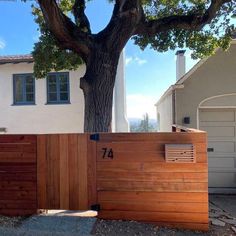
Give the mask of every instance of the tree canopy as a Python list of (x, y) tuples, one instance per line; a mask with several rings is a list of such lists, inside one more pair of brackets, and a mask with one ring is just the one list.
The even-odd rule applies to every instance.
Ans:
[(114, 4), (111, 19), (104, 29), (97, 33), (91, 32), (90, 22), (85, 12), (86, 7), (89, 0), (37, 0), (38, 5), (33, 6), (33, 12), (41, 34), (39, 42), (35, 44), (33, 55), (35, 60), (34, 69), (35, 74), (38, 78), (44, 77), (50, 70), (75, 69), (82, 63), (86, 63), (86, 73), (80, 80), (80, 86), (83, 91), (85, 100), (85, 108), (84, 131), (95, 132), (105, 132), (109, 131), (111, 126), (113, 93), (119, 56), (129, 39), (132, 39), (142, 50), (149, 46), (159, 52), (186, 47), (193, 50), (193, 57), (198, 58), (211, 55), (217, 47), (221, 47), (226, 50), (230, 43), (232, 33), (235, 29), (231, 21), (232, 16), (236, 14), (236, 0), (109, 0), (110, 4)]
[[(139, 46), (142, 50), (149, 46), (159, 52), (164, 52), (168, 50), (174, 50), (177, 48), (188, 48), (193, 51), (192, 58), (200, 58), (211, 55), (217, 47), (221, 47), (227, 49), (231, 39), (231, 34), (235, 29), (231, 19), (236, 13), (236, 0), (230, 0), (149, 0), (108, 0), (114, 7), (113, 14), (111, 20), (104, 30), (95, 35), (91, 31), (89, 20), (85, 14), (86, 3), (91, 0), (47, 0), (43, 1), (38, 1), (42, 9), (48, 16), (44, 18), (41, 10), (38, 5), (33, 5), (33, 13), (41, 34), (39, 42), (35, 44), (33, 53), (35, 60), (35, 74), (39, 77), (44, 77), (51, 70), (70, 69), (76, 69), (81, 63), (86, 62), (86, 50), (88, 53), (91, 41), (111, 35), (113, 31), (120, 32), (119, 28), (126, 24), (134, 18), (140, 17), (133, 30), (129, 34), (128, 38), (132, 38), (135, 44)], [(47, 26), (51, 25), (51, 29)]]

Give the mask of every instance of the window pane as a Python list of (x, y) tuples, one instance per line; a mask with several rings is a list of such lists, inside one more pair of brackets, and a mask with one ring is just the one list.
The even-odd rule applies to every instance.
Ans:
[(48, 80), (49, 84), (54, 83), (56, 83), (56, 75), (48, 75)]
[(68, 90), (68, 84), (66, 83), (61, 83), (60, 86), (60, 92), (67, 92)]
[(63, 101), (68, 101), (68, 93), (60, 93), (60, 100)]
[(25, 77), (26, 83), (27, 84), (33, 84), (34, 80), (33, 76), (32, 75), (28, 75)]
[(50, 84), (49, 85), (49, 92), (53, 92), (56, 93), (57, 89), (56, 84), (54, 83)]
[(51, 101), (57, 101), (57, 93), (49, 93), (49, 101), (53, 102)]
[(68, 79), (67, 75), (65, 74), (58, 74), (58, 76), (60, 83), (67, 83)]
[(34, 91), (34, 85), (32, 84), (26, 84), (26, 93), (33, 93)]
[(19, 77), (16, 77), (15, 80), (15, 102), (23, 102), (23, 78)]
[(30, 94), (26, 94), (26, 102), (34, 102), (34, 94), (32, 93), (28, 93)]

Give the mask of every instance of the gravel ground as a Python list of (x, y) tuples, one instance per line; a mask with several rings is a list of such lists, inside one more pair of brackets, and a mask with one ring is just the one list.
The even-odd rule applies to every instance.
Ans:
[(26, 218), (27, 217), (11, 217), (1, 216), (0, 214), (0, 226), (3, 227), (12, 228), (19, 227)]
[[(87, 231), (95, 221), (95, 219), (90, 217), (86, 218), (78, 217), (71, 217), (59, 216), (55, 217), (49, 216), (44, 217), (42, 216), (33, 216), (29, 218), (21, 217), (10, 217), (0, 216), (0, 236), (15, 236), (13, 235), (26, 236), (36, 235), (41, 236), (47, 235), (56, 236), (71, 235), (82, 236), (89, 235)], [(133, 221), (103, 220), (97, 220), (91, 233), (92, 235), (97, 236), (235, 236), (236, 232), (234, 232), (232, 228), (234, 226), (227, 224), (223, 227), (210, 225), (210, 232), (200, 232), (187, 230), (183, 230), (171, 229), (163, 227), (159, 227), (151, 224), (146, 224)], [(87, 222), (91, 225), (88, 227), (86, 226)]]
[(231, 225), (227, 224), (223, 227), (216, 226), (210, 225), (210, 232), (201, 232), (186, 230), (171, 229), (163, 227), (160, 227), (149, 224), (140, 223), (132, 221), (119, 221), (97, 220), (96, 224), (92, 233), (93, 235), (100, 236), (235, 236), (236, 234), (232, 229)]

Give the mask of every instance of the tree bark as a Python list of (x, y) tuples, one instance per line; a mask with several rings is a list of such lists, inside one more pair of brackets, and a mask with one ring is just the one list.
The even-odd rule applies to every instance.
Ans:
[(116, 74), (119, 58), (120, 53), (102, 52), (99, 50), (94, 50), (87, 65), (86, 72), (83, 78), (81, 78), (80, 86), (83, 91), (84, 95), (85, 103), (84, 126), (84, 132), (110, 132), (111, 130), (112, 115), (113, 95), (113, 91), (115, 82)]

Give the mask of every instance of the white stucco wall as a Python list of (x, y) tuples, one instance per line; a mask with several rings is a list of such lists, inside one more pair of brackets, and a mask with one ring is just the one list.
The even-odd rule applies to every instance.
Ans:
[(161, 102), (156, 105), (157, 115), (158, 131), (163, 132), (171, 132), (172, 130), (172, 123), (173, 125), (172, 116), (173, 112), (172, 111), (172, 92), (171, 92), (161, 100)]
[(85, 73), (85, 66), (81, 66), (78, 70), (69, 72), (70, 90), (70, 104), (46, 105), (47, 98), (46, 79), (37, 79), (35, 82), (35, 95), (36, 105), (31, 105), (17, 106), (13, 105), (13, 74), (24, 73), (32, 73), (33, 69), (33, 63), (20, 63), (18, 64), (8, 64), (0, 65), (0, 128), (7, 128), (7, 134), (22, 134), (61, 133), (66, 133), (83, 132), (84, 101), (83, 93), (79, 86), (80, 84), (80, 77)]

